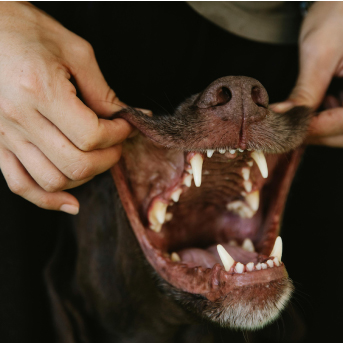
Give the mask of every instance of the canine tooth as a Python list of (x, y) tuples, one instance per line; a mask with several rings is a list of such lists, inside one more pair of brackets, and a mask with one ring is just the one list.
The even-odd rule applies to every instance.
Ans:
[(250, 206), (252, 210), (256, 212), (258, 210), (259, 206), (259, 200), (260, 196), (259, 195), (259, 191), (257, 190), (253, 192), (248, 194), (245, 199), (249, 206)]
[(276, 256), (273, 260), (273, 261), (277, 267), (278, 266), (280, 265), (279, 261), (277, 257)]
[(248, 238), (247, 238), (243, 241), (242, 248), (244, 250), (250, 252), (255, 252), (255, 249), (252, 241)]
[(237, 273), (243, 273), (244, 267), (244, 265), (242, 263), (238, 262), (235, 267), (236, 274)]
[(243, 152), (245, 151), (239, 148), (237, 149), (239, 152)]
[(236, 150), (234, 149), (229, 149), (230, 154), (235, 154), (236, 152)]
[(250, 169), (245, 167), (243, 168), (242, 169), (242, 175), (243, 179), (247, 181), (248, 179), (249, 181), (250, 173)]
[(210, 158), (211, 158), (215, 150), (210, 149), (208, 150), (207, 151), (207, 157)]
[(165, 220), (166, 222), (172, 220), (173, 216), (173, 214), (171, 213), (166, 213), (165, 218)]
[(267, 178), (268, 176), (268, 168), (266, 160), (264, 155), (262, 151), (253, 151), (251, 154), (251, 156), (255, 161), (260, 170), (261, 174), (263, 178)]
[(197, 153), (191, 158), (190, 163), (192, 167), (194, 178), (194, 182), (196, 187), (200, 187), (201, 183), (202, 172), (203, 158), (201, 154)]
[(171, 261), (174, 262), (181, 262), (181, 259), (179, 255), (175, 252), (174, 251), (171, 255)]
[(257, 263), (259, 264), (256, 264), (255, 268), (257, 269), (255, 270), (261, 270), (262, 268), (262, 267), (261, 263)]
[(244, 181), (243, 184), (245, 189), (247, 193), (250, 193), (252, 189), (252, 185), (251, 181), (247, 180), (249, 181)]
[(191, 183), (193, 176), (189, 174), (185, 176), (184, 175), (183, 184), (186, 185), (187, 187), (191, 187)]
[(277, 257), (279, 262), (281, 262), (282, 252), (283, 248), (282, 244), (282, 240), (280, 236), (278, 236), (275, 241), (274, 246), (270, 255), (270, 257)]
[(249, 262), (246, 266), (247, 271), (253, 271), (254, 267), (254, 263), (253, 262)]
[(235, 262), (234, 260), (225, 249), (222, 245), (218, 244), (217, 246), (217, 250), (225, 270), (228, 271), (229, 271)]
[(219, 149), (219, 151), (218, 149), (219, 153), (224, 154), (226, 151), (226, 149)]
[(272, 260), (269, 260), (266, 262), (267, 264), (270, 268), (274, 267), (274, 264)]
[(171, 198), (174, 202), (178, 202), (181, 194), (182, 193), (182, 189), (178, 189), (176, 190), (171, 194)]
[(262, 269), (267, 269), (268, 267), (266, 263), (262, 263), (261, 265)]

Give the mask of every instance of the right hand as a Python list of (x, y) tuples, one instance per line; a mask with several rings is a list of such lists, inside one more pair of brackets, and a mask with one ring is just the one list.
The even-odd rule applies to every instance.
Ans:
[[(98, 66), (92, 48), (89, 43), (66, 29), (52, 18), (28, 3), (0, 2), (0, 167), (9, 187), (12, 191), (44, 209), (60, 210), (73, 214), (78, 213), (79, 205), (77, 199), (69, 193), (62, 191), (82, 184), (108, 169), (119, 160), (121, 152), (121, 142), (131, 134), (133, 127), (123, 119), (99, 119), (97, 115), (107, 118), (123, 107), (113, 90), (108, 86)], [(75, 81), (86, 105), (76, 96), (76, 89), (70, 81), (71, 76)]]

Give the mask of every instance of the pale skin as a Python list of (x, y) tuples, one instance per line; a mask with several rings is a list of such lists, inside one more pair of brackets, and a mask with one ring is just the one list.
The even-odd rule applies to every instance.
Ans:
[[(124, 106), (106, 82), (97, 64), (93, 50), (88, 42), (69, 31), (49, 16), (27, 3), (0, 2), (0, 167), (9, 187), (12, 191), (42, 208), (78, 214), (79, 204), (76, 198), (64, 190), (79, 186), (113, 166), (120, 159), (121, 143), (134, 132), (132, 126), (123, 119), (107, 120), (110, 116)], [(334, 76), (343, 77), (343, 4), (339, 2), (317, 2), (311, 8), (303, 23), (299, 40), (300, 48), (300, 73), (295, 87), (287, 101), (274, 105), (274, 110), (282, 112), (296, 105), (306, 105), (316, 110), (323, 101), (328, 85)], [(308, 143), (343, 147), (343, 110), (341, 101), (330, 99), (330, 109), (322, 112), (312, 120)], [(85, 103), (76, 96), (76, 89), (70, 81), (71, 76), (75, 81)]]

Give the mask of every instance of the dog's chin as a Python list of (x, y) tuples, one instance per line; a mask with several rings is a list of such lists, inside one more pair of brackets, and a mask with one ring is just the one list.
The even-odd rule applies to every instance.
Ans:
[(241, 329), (258, 329), (276, 319), (291, 297), (293, 287), (282, 260), (282, 241), (278, 238), (281, 218), (289, 189), (303, 150), (298, 148), (287, 153), (271, 154), (247, 150), (243, 151), (207, 146), (193, 152), (177, 149), (169, 149), (140, 134), (124, 143), (122, 160), (111, 170), (124, 208), (133, 230), (146, 258), (159, 276), (161, 289), (188, 310), (223, 326)]

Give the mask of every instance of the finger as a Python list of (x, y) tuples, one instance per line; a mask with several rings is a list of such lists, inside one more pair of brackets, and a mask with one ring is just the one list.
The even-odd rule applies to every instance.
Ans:
[(79, 210), (79, 204), (76, 198), (70, 194), (65, 192), (49, 193), (45, 191), (33, 180), (13, 153), (7, 150), (1, 149), (0, 152), (0, 167), (2, 172), (11, 191), (16, 194), (19, 195), (38, 206), (45, 209), (56, 210), (60, 210), (70, 214), (77, 214)]
[(67, 58), (70, 63), (70, 69), (71, 73), (75, 79), (78, 87), (86, 104), (98, 115), (107, 117), (127, 106), (120, 101), (115, 92), (108, 86), (96, 60), (93, 48), (89, 43), (83, 40), (79, 39), (77, 44), (73, 45), (72, 49), (67, 49), (69, 53)]
[(309, 136), (325, 137), (330, 136), (337, 136), (343, 134), (343, 107), (331, 109), (318, 113), (320, 114), (312, 119), (309, 128)]
[(123, 119), (119, 118), (111, 120), (99, 119), (95, 113), (83, 103), (80, 99), (76, 97), (75, 89), (67, 79), (60, 79), (57, 85), (55, 101), (52, 103), (40, 103), (37, 108), (39, 112), (60, 129), (63, 134), (79, 149), (85, 151), (90, 151), (96, 149), (106, 148), (120, 143), (128, 137), (133, 130), (133, 126)]
[(341, 148), (343, 147), (343, 135), (338, 135), (340, 136), (336, 136), (316, 137), (308, 137), (305, 141), (306, 144), (315, 145), (325, 145), (325, 146)]
[(107, 170), (115, 164), (119, 159), (121, 155), (121, 144), (104, 149), (100, 149), (87, 152), (83, 152), (74, 146), (59, 130), (59, 129), (45, 118), (37, 113), (34, 113), (30, 116), (33, 118), (27, 129), (26, 138), (32, 142), (35, 146), (40, 147), (41, 152), (69, 179), (75, 181), (81, 181), (90, 178)]
[(39, 149), (30, 142), (20, 142), (20, 144), (13, 145), (13, 151), (25, 169), (41, 188), (48, 192), (54, 192), (74, 188), (91, 180), (92, 177), (78, 181), (74, 181), (69, 179), (53, 165)]

